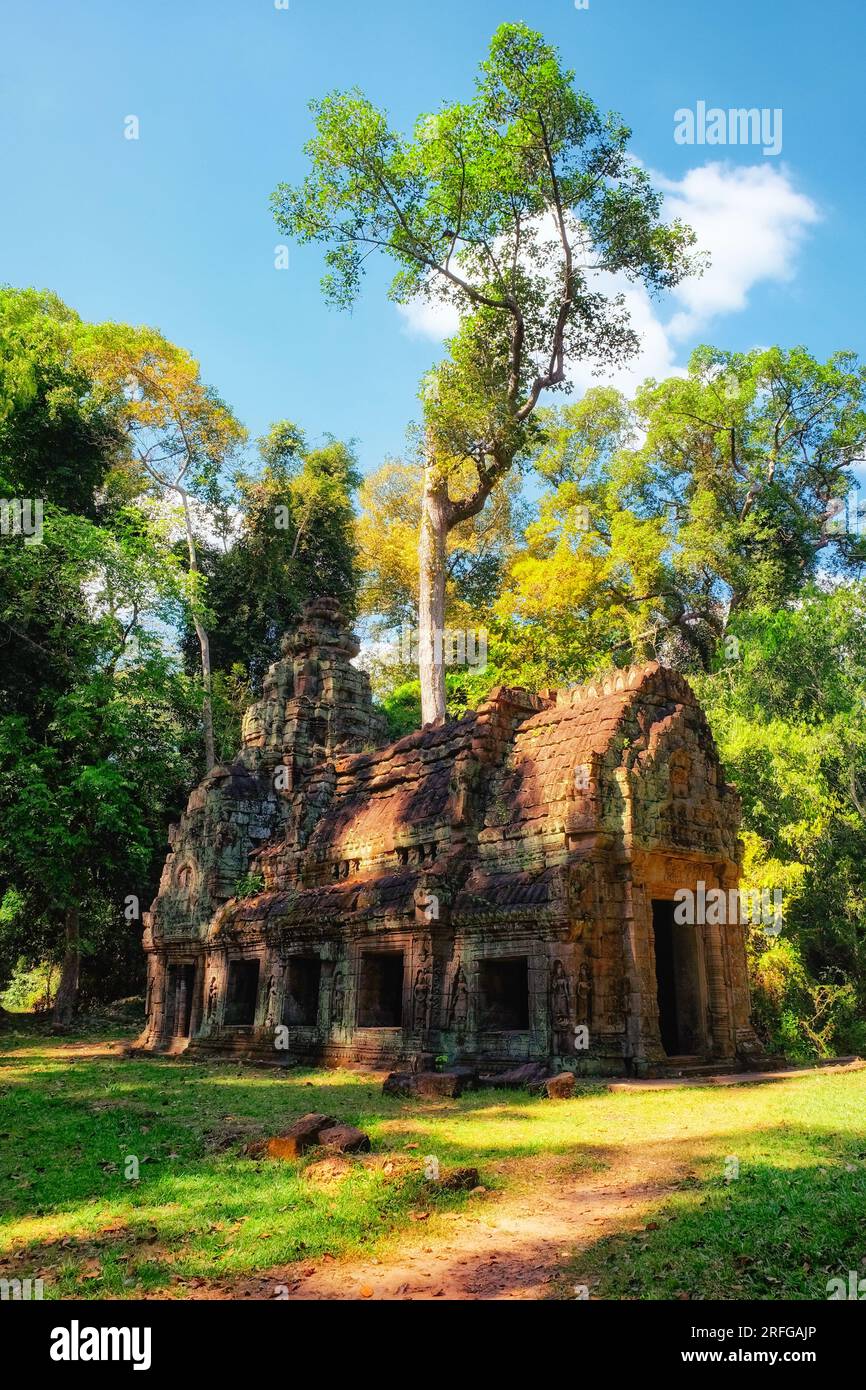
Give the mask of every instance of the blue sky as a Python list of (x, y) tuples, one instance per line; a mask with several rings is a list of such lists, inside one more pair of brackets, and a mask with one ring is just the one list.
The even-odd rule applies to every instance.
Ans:
[[(802, 342), (821, 355), (843, 346), (863, 350), (862, 193), (866, 116), (861, 96), (866, 9), (861, 0), (593, 0), (581, 11), (569, 0), (440, 0), (426, 6), (417, 0), (291, 0), (287, 12), (268, 0), (42, 0), (37, 4), (0, 0), (0, 155), (4, 201), (0, 218), (0, 281), (51, 287), (86, 318), (150, 323), (193, 352), (205, 373), (255, 436), (277, 417), (295, 418), (314, 439), (326, 432), (356, 438), (366, 470), (400, 450), (420, 377), (440, 352), (441, 325), (422, 315), (401, 315), (385, 298), (386, 275), (373, 272), (352, 316), (327, 308), (319, 291), (320, 260), (314, 248), (291, 248), (289, 270), (274, 270), (275, 231), (267, 200), (276, 182), (302, 176), (310, 99), (333, 88), (359, 84), (402, 127), (446, 100), (464, 97), (496, 24), (520, 18), (545, 31), (598, 104), (620, 110), (633, 127), (635, 154), (664, 180), (675, 208), (690, 217), (714, 255), (714, 270), (689, 296), (654, 307), (636, 297), (635, 317), (647, 340), (638, 372), (680, 366), (696, 341), (729, 347)], [(682, 146), (674, 141), (674, 112), (703, 100), (708, 106), (782, 108), (784, 148), (776, 159), (753, 147)], [(141, 121), (138, 141), (123, 139), (124, 118), (133, 113)]]

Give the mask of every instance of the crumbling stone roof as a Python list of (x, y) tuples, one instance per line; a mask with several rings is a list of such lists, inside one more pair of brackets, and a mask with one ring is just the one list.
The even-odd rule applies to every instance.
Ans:
[(239, 910), (244, 917), (264, 916), (290, 924), (367, 912), (378, 916), (406, 913), (425, 891), (440, 892), (452, 911), (463, 915), (568, 909), (564, 868), (589, 853), (594, 836), (624, 833), (622, 774), (639, 773), (646, 785), (633, 794), (641, 803), (644, 827), (672, 845), (691, 843), (737, 855), (730, 827), (739, 817), (735, 794), (715, 772), (696, 792), (704, 799), (735, 797), (723, 813), (673, 814), (666, 762), (681, 749), (701, 747), (715, 770), (719, 765), (709, 728), (691, 689), (681, 676), (651, 661), (568, 690), (535, 694), (499, 687), (477, 711), (440, 726), (429, 726), (383, 748), (336, 759), (332, 790), (306, 840), (274, 842), (258, 855), (272, 892)]

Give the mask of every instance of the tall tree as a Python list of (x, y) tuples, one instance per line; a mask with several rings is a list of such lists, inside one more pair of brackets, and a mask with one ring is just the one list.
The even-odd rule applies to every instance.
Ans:
[[(424, 466), (411, 460), (395, 459), (387, 462), (365, 478), (360, 490), (360, 513), (357, 526), (363, 577), (361, 596), (362, 608), (385, 628), (412, 624), (417, 609), (418, 553), (423, 504)], [(454, 529), (448, 535), (446, 573), (446, 617), (450, 625), (484, 621), (498, 593), (507, 560), (523, 525), (529, 518), (529, 510), (520, 497), (520, 477), (515, 469), (495, 486), (487, 509)]]
[(692, 355), (687, 376), (646, 384), (635, 400), (636, 421), (645, 438), (620, 459), (620, 503), (642, 516), (666, 517), (669, 540), (668, 581), (655, 592), (659, 627), (673, 629), (700, 666), (708, 670), (728, 622), (739, 612), (761, 605), (783, 605), (822, 570), (856, 575), (866, 559), (861, 519), (846, 529), (843, 503), (854, 485), (854, 467), (866, 458), (866, 370), (851, 352), (838, 352), (823, 363), (804, 348), (773, 348), (740, 354), (702, 346)]
[[(545, 391), (566, 385), (568, 364), (580, 360), (619, 362), (638, 348), (621, 295), (606, 291), (598, 277), (605, 272), (641, 281), (653, 292), (671, 287), (694, 267), (689, 229), (661, 221), (661, 197), (627, 149), (631, 133), (616, 115), (602, 116), (543, 38), (523, 24), (505, 24), (496, 32), (471, 100), (420, 118), (408, 140), (391, 129), (385, 116), (359, 92), (336, 93), (313, 105), (317, 131), (307, 148), (313, 170), (298, 188), (280, 184), (272, 197), (277, 223), (286, 234), (325, 245), (328, 270), (323, 285), (329, 300), (347, 306), (357, 295), (368, 254), (377, 249), (398, 266), (390, 295), (403, 304), (420, 296), (450, 303), (464, 317), (448, 359), (425, 385), (426, 460), (419, 570), (420, 670), (424, 721), (439, 721), (446, 713), (442, 653), (448, 532), (480, 512), (495, 485), (532, 445), (534, 413)], [(452, 496), (449, 480), (468, 463), (474, 470), (473, 486)]]
[(184, 350), (173, 345), (155, 330), (107, 323), (94, 328), (82, 353), (82, 361), (106, 386), (122, 388), (124, 422), (134, 458), (157, 489), (178, 499), (188, 556), (189, 610), (198, 640), (203, 691), (203, 719), (206, 766), (211, 769), (215, 761), (211, 659), (204, 586), (200, 570), (194, 504), (198, 502), (219, 509), (226, 469), (246, 437), (245, 431), (213, 389), (202, 383), (198, 363)]
[(0, 977), (18, 955), (31, 962), (63, 959), (54, 1013), (56, 1026), (68, 1027), (77, 998), (82, 951), (99, 941), (108, 956), (121, 954), (116, 934), (126, 926), (121, 905), (129, 893), (143, 898), (156, 852), (163, 842), (165, 818), (175, 809), (186, 778), (187, 731), (192, 724), (189, 686), (148, 628), (148, 617), (158, 613), (178, 588), (170, 551), (149, 533), (144, 518), (133, 513), (115, 518), (111, 530), (48, 505), (43, 543), (30, 548), (4, 546), (4, 577), (11, 585), (10, 603), (32, 591), (45, 593), (44, 574), (50, 573), (55, 592), (79, 599), (57, 615), (69, 628), (69, 641), (45, 651), (60, 668), (59, 676), (26, 707), (9, 698), (0, 708)]
[[(208, 608), (212, 615), (211, 659), (218, 686), (235, 683), (234, 670), (246, 691), (260, 692), (263, 677), (274, 658), (281, 634), (294, 625), (304, 600), (322, 594), (338, 598), (350, 618), (356, 609), (357, 575), (353, 496), (361, 478), (351, 446), (329, 438), (318, 448), (309, 446), (301, 431), (289, 421), (280, 421), (258, 443), (262, 467), (235, 475), (232, 499), (235, 514), (232, 544), (199, 545), (199, 559), (207, 584)], [(188, 667), (198, 660), (196, 631), (189, 625), (182, 639)], [(230, 743), (235, 738), (230, 727), (223, 732)]]
[[(124, 466), (124, 439), (115, 398), (103, 392), (76, 359), (76, 349), (88, 327), (55, 295), (48, 291), (0, 288), (0, 497), (26, 499), (105, 523), (136, 489)], [(82, 626), (87, 620), (77, 573), (64, 565), (49, 530), (40, 546), (26, 547), (11, 537), (0, 544), (0, 712), (26, 715), (34, 734), (48, 725), (57, 695), (67, 689)]]
[(2, 287), (0, 291), (0, 493), (5, 497), (49, 499), (55, 506), (94, 519), (104, 514), (114, 498), (123, 462), (123, 436), (114, 395), (102, 391), (77, 358), (77, 350), (89, 328), (52, 292)]

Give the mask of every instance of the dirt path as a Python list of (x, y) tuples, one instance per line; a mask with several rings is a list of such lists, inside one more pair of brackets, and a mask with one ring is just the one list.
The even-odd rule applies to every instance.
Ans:
[(515, 1192), (478, 1194), (461, 1210), (437, 1215), (431, 1222), (396, 1239), (392, 1249), (376, 1257), (336, 1259), (272, 1270), (266, 1275), (219, 1282), (201, 1281), (199, 1287), (185, 1288), (184, 1298), (321, 1300), (364, 1299), (538, 1300), (554, 1296), (577, 1297), (571, 1285), (553, 1289), (564, 1265), (581, 1250), (613, 1232), (639, 1228), (656, 1203), (674, 1189), (686, 1172), (669, 1158), (641, 1156), (579, 1180), (556, 1171), (539, 1171), (537, 1183)]
[[(703, 1141), (678, 1114), (635, 1144), (621, 1142), (596, 1151), (582, 1148), (582, 1157), (599, 1168), (579, 1171), (560, 1154), (537, 1155), (528, 1166), (526, 1158), (491, 1165), (498, 1176), (508, 1179), (506, 1188), (473, 1193), (459, 1210), (436, 1212), (383, 1240), (377, 1239), (369, 1255), (330, 1257), (271, 1269), (261, 1274), (219, 1279), (178, 1278), (170, 1297), (213, 1300), (399, 1300), (531, 1300), (578, 1297), (574, 1282), (580, 1278), (580, 1253), (609, 1235), (646, 1229), (660, 1204), (689, 1178)], [(684, 1101), (689, 1087), (780, 1082), (787, 1088), (815, 1071), (802, 1071), (646, 1082), (610, 1082), (610, 1090), (684, 1089)], [(121, 1055), (124, 1041), (73, 1041), (54, 1050), (68, 1062)], [(856, 1060), (841, 1059), (823, 1071), (847, 1071), (864, 1065)], [(578, 1271), (566, 1278), (565, 1269)]]
[[(198, 1287), (185, 1287), (184, 1297), (215, 1299), (271, 1299), (308, 1300), (375, 1299), (530, 1300), (579, 1296), (561, 1274), (565, 1265), (604, 1236), (644, 1228), (659, 1203), (691, 1175), (690, 1157), (677, 1142), (643, 1144), (639, 1150), (623, 1150), (612, 1164), (606, 1153), (602, 1172), (576, 1177), (554, 1161), (536, 1160), (533, 1183), (503, 1193), (488, 1192), (473, 1196), (462, 1210), (440, 1214), (396, 1237), (388, 1250), (376, 1256), (335, 1259), (271, 1270), (264, 1275), (228, 1281), (200, 1281)], [(757, 1081), (794, 1083), (809, 1070), (724, 1077), (725, 1085)], [(696, 1081), (614, 1083), (611, 1089), (660, 1088), (707, 1084), (707, 1077)], [(846, 1060), (825, 1070), (850, 1070), (863, 1064)]]

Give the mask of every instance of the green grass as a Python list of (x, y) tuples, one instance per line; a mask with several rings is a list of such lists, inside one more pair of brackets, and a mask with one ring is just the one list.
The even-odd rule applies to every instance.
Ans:
[[(636, 1229), (603, 1239), (569, 1263), (563, 1285), (589, 1281), (594, 1296), (617, 1299), (825, 1299), (828, 1279), (856, 1270), (866, 1275), (866, 1070), (847, 1074), (827, 1074), (775, 1084), (663, 1093), (671, 1118), (678, 1112), (679, 1124), (667, 1142), (688, 1169), (674, 1193), (638, 1222)], [(726, 1159), (737, 1158), (739, 1177), (726, 1178)], [(655, 1103), (642, 1118), (652, 1128)], [(645, 1098), (628, 1096), (630, 1106)], [(659, 1144), (658, 1131), (648, 1141)]]
[[(422, 1211), (432, 1213), (424, 1229), (435, 1242), (439, 1208), (489, 1209), (495, 1199), (440, 1192), (423, 1182), (423, 1156), (435, 1153), (443, 1166), (476, 1165), (485, 1187), (531, 1198), (541, 1183), (573, 1184), (610, 1177), (637, 1159), (666, 1182), (667, 1195), (623, 1206), (623, 1230), (563, 1261), (562, 1297), (583, 1280), (601, 1297), (823, 1298), (827, 1278), (866, 1266), (866, 1072), (811, 1077), (778, 1085), (612, 1093), (588, 1084), (572, 1102), (549, 1102), (518, 1093), (473, 1092), (456, 1101), (413, 1102), (382, 1096), (379, 1080), (362, 1073), (294, 1069), (283, 1075), (239, 1064), (202, 1064), (168, 1059), (126, 1060), (105, 1050), (106, 1035), (56, 1041), (34, 1031), (0, 1039), (0, 1274), (44, 1279), (46, 1297), (134, 1297), (148, 1290), (181, 1297), (188, 1281), (255, 1274), (275, 1266), (358, 1252), (382, 1254)], [(368, 1131), (375, 1151), (333, 1182), (313, 1182), (305, 1174), (316, 1154), (294, 1163), (249, 1159), (242, 1151), (247, 1138), (281, 1132), (298, 1114), (323, 1110)], [(739, 1159), (740, 1178), (726, 1183), (723, 1164), (730, 1154)], [(128, 1155), (139, 1158), (139, 1181), (123, 1176)]]

